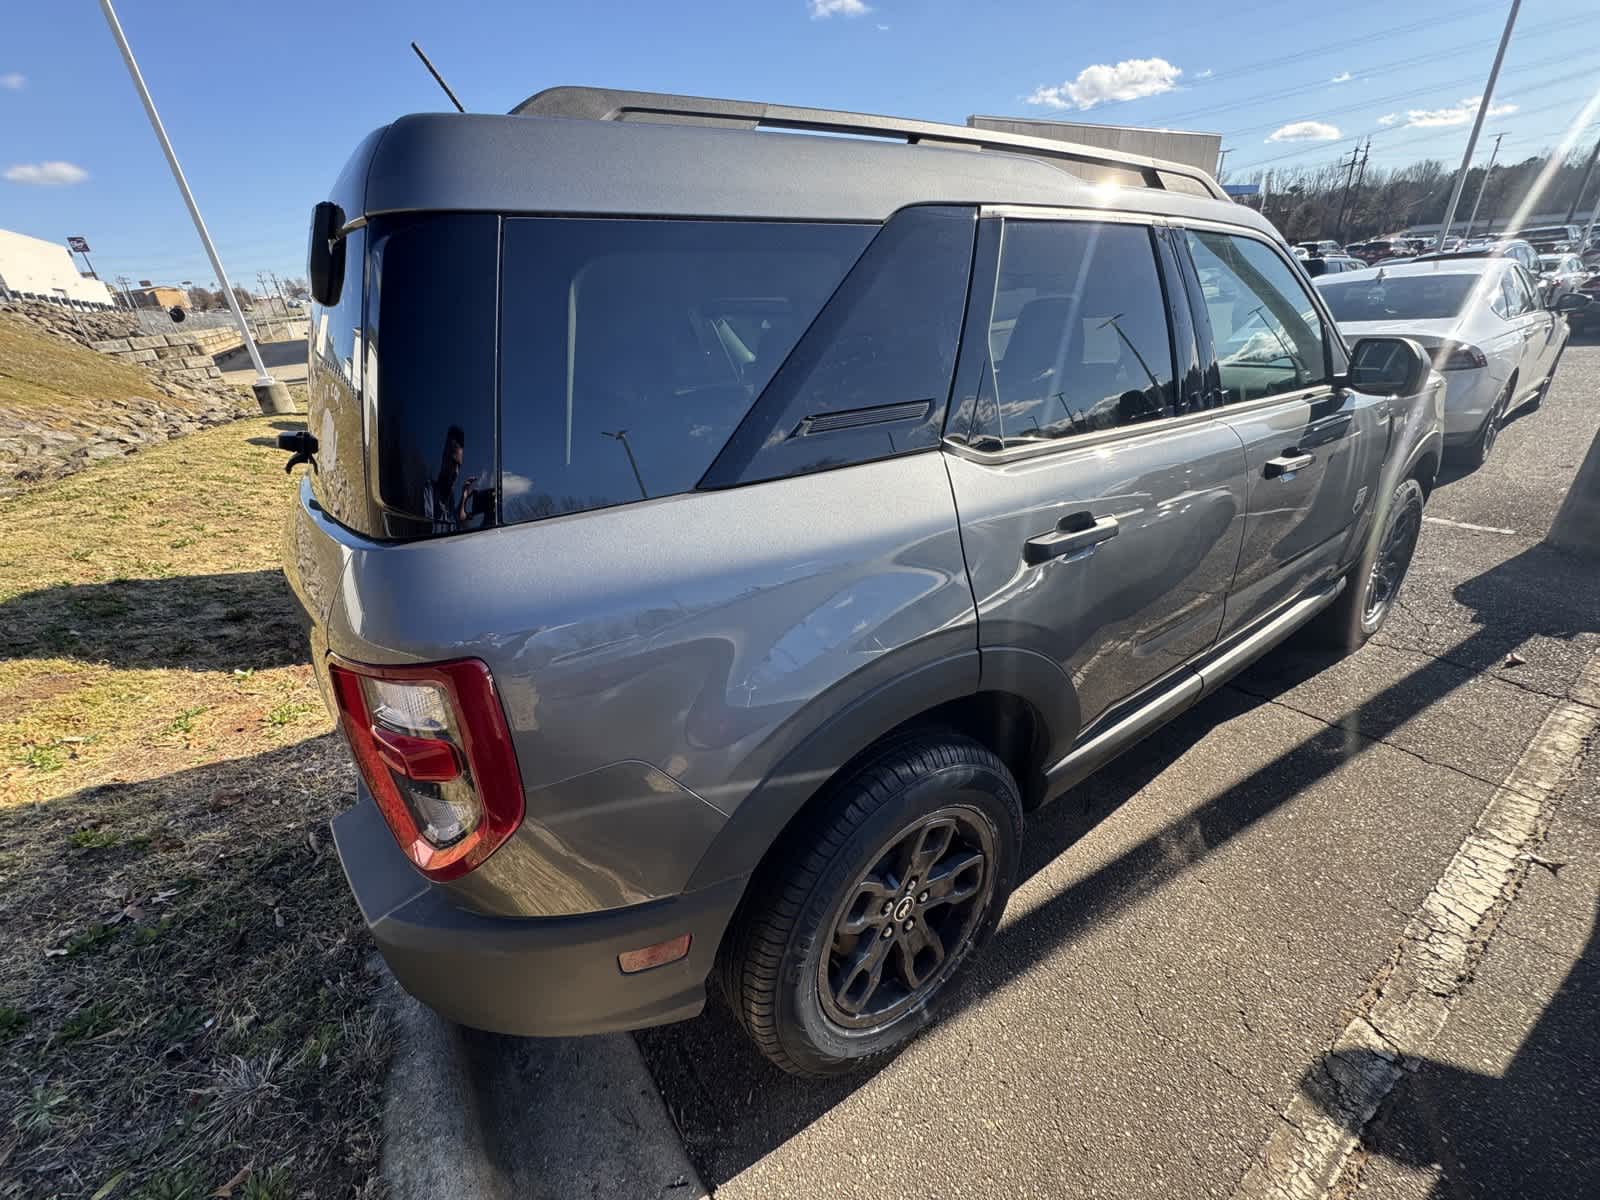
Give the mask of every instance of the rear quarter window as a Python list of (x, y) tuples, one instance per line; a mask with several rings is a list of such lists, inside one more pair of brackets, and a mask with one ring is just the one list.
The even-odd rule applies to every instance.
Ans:
[(873, 225), (681, 220), (519, 218), (504, 222), (502, 253), (501, 364), (501, 514), (506, 522), (521, 522), (684, 492), (694, 488), (878, 229)]

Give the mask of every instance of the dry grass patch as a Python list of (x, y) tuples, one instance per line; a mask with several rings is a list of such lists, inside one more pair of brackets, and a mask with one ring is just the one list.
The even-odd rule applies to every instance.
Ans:
[(317, 694), (293, 604), (276, 565), (279, 534), (293, 490), (270, 443), (277, 423), (262, 418), (214, 428), (0, 502), (0, 647), (0, 692), (11, 700), (0, 722), (0, 809), (9, 834), (0, 845), (0, 889), (6, 913), (0, 963), (0, 1140), (0, 1195), (201, 1200), (232, 1181), (231, 1195), (258, 1198), (375, 1193), (377, 1119), (388, 1043), (368, 963), (372, 952), (332, 850), (326, 820), (347, 802), (354, 779)]
[[(109, 396), (163, 399), (149, 375), (138, 368), (48, 334), (14, 317), (0, 315), (0, 413), (8, 411), (36, 418), (91, 416), (96, 399)], [(49, 418), (47, 424), (66, 424)]]

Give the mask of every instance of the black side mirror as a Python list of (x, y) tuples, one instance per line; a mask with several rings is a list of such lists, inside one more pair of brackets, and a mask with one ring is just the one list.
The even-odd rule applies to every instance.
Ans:
[(345, 243), (342, 232), (346, 217), (339, 205), (324, 201), (314, 206), (309, 237), (308, 256), (308, 278), (311, 295), (316, 302), (325, 306), (337, 304), (342, 289), (345, 265)]
[(1556, 312), (1567, 313), (1582, 311), (1590, 307), (1593, 301), (1591, 297), (1578, 293), (1566, 293), (1558, 298), (1553, 305)]
[(1350, 367), (1341, 383), (1353, 389), (1371, 393), (1409, 395), (1419, 392), (1426, 380), (1431, 366), (1429, 358), (1416, 342), (1403, 337), (1373, 337), (1359, 340), (1352, 349)]

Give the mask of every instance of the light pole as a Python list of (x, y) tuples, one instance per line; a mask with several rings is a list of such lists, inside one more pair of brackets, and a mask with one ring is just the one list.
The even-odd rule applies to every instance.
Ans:
[(252, 389), (264, 414), (292, 413), (293, 407), (287, 388), (268, 373), (199, 210), (110, 0), (99, 0), (108, 25), (117, 44), (209, 259), (221, 283), (224, 297), (238, 325), (243, 341), (257, 374)]
[(1470, 135), (1439, 232), (1436, 249), (1441, 248), (1452, 224), (1483, 123), (1492, 99), (1495, 85), (1520, 6), (1521, 0), (1512, 0), (1510, 11), (1493, 61), (1484, 93), (1480, 100)]
[(1488, 179), (1497, 156), (1498, 150), (1505, 134), (1503, 132), (1495, 135), (1495, 143), (1479, 187), (1469, 219), (1466, 234), (1469, 239), (1472, 235), (1475, 221), (1485, 192)]

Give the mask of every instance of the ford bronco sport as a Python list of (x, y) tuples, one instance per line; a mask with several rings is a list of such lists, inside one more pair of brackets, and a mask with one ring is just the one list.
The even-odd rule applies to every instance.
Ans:
[(359, 768), (358, 801), (333, 824), (340, 856), (370, 931), (401, 984), (452, 1020), (518, 1035), (572, 1035), (672, 1022), (700, 1012), (713, 976), (759, 1049), (787, 1071), (827, 1075), (896, 1047), (927, 1022), (994, 929), (1016, 878), (1025, 817), (1313, 619), (1342, 646), (1356, 646), (1383, 622), (1406, 570), (1440, 458), (1440, 383), (1413, 342), (1381, 337), (1348, 348), (1288, 248), (1269, 225), (1194, 167), (986, 130), (733, 101), (558, 87), (506, 115), (408, 115), (368, 136), (313, 217), (309, 427), (282, 440), (308, 468), (287, 532), (285, 571), (310, 620), (314, 666)]

